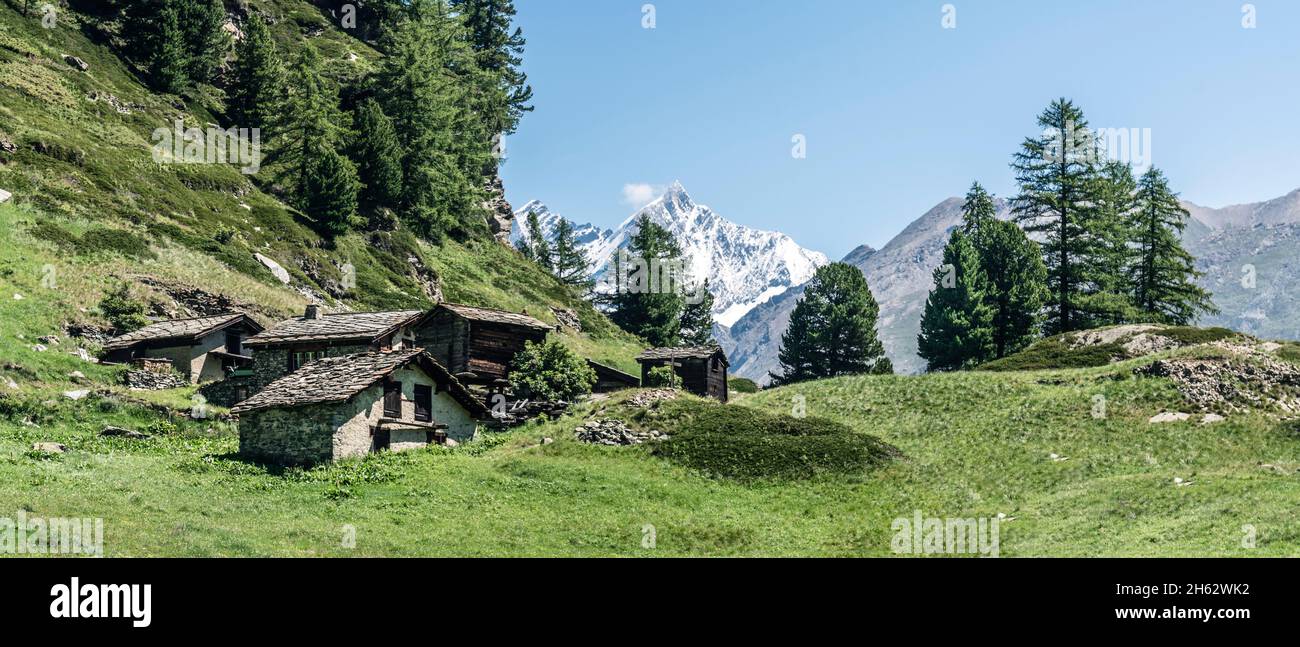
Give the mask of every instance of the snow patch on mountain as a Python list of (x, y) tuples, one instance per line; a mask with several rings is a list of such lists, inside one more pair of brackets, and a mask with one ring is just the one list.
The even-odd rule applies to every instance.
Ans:
[[(824, 254), (802, 248), (786, 234), (754, 229), (726, 220), (707, 206), (695, 202), (679, 182), (675, 182), (659, 197), (643, 207), (612, 230), (602, 230), (592, 225), (575, 225), (575, 234), (597, 280), (601, 279), (605, 267), (617, 251), (626, 247), (638, 229), (637, 222), (643, 214), (672, 233), (682, 248), (687, 267), (693, 278), (708, 278), (715, 298), (714, 319), (721, 326), (730, 326), (755, 307), (810, 279), (817, 268), (829, 262)], [(553, 239), (555, 226), (562, 217), (534, 199), (516, 212), (512, 240), (528, 239), (527, 216), (536, 213), (544, 235)]]

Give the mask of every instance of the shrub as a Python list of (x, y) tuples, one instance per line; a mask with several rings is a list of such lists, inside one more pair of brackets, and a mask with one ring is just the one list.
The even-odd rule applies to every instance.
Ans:
[(100, 253), (117, 253), (127, 257), (136, 259), (145, 258), (154, 258), (155, 255), (144, 240), (127, 231), (114, 229), (97, 228), (87, 231), (81, 238), (78, 245), (79, 253), (89, 255)]
[(671, 366), (657, 366), (650, 369), (647, 375), (646, 383), (643, 386), (651, 388), (681, 388), (681, 380)]
[(524, 349), (517, 354), (512, 363), (512, 381), (516, 394), (524, 398), (547, 400), (572, 400), (581, 395), (589, 394), (597, 379), (595, 372), (585, 361), (559, 342), (553, 340), (539, 344), (527, 342)]
[(731, 375), (728, 379), (728, 387), (730, 391), (741, 393), (757, 393), (759, 390), (757, 383), (750, 379)]
[(1070, 342), (1064, 337), (1056, 337), (1039, 341), (1023, 351), (998, 360), (991, 361), (979, 366), (976, 370), (991, 371), (1019, 371), (1103, 366), (1111, 362), (1113, 357), (1123, 357), (1125, 353), (1122, 347), (1117, 343), (1072, 347)]
[(820, 474), (860, 475), (901, 455), (897, 449), (869, 435), (857, 433), (841, 423), (819, 418), (795, 418), (732, 405), (713, 405), (704, 408), (696, 414), (674, 417), (681, 422), (679, 428), (667, 430), (670, 438), (656, 445), (652, 451), (656, 455), (714, 477), (749, 481), (767, 479), (787, 480), (812, 478)]
[(1300, 363), (1300, 344), (1295, 343), (1291, 343), (1284, 346), (1276, 352), (1280, 358), (1296, 363)]
[(1208, 343), (1236, 337), (1238, 333), (1222, 327), (1206, 328), (1200, 328), (1192, 326), (1175, 326), (1152, 331), (1153, 334), (1172, 339), (1182, 345), (1191, 345)]
[(129, 284), (121, 282), (114, 289), (107, 293), (99, 305), (99, 309), (117, 332), (121, 334), (133, 331), (148, 325), (149, 321), (145, 315), (145, 305), (132, 297)]

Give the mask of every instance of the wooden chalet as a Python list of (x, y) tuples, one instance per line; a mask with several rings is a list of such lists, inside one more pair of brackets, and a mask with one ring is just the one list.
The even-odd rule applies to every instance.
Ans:
[(641, 380), (642, 384), (648, 384), (650, 370), (659, 366), (671, 366), (676, 374), (682, 381), (682, 385), (685, 390), (703, 397), (713, 397), (725, 403), (729, 400), (728, 385), (728, 373), (729, 363), (721, 347), (677, 347), (647, 349), (636, 358), (641, 365), (642, 373)]
[(529, 341), (539, 343), (555, 328), (526, 314), (457, 304), (443, 303), (436, 307), (414, 326), (416, 346), (424, 348), (463, 383), (484, 385), (508, 378), (511, 362)]
[(111, 339), (103, 347), (105, 361), (121, 363), (169, 361), (174, 369), (195, 383), (210, 382), (224, 379), (229, 372), (249, 366), (253, 360), (245, 351), (246, 339), (263, 331), (263, 327), (245, 313), (227, 313), (218, 315), (156, 322), (140, 329)]

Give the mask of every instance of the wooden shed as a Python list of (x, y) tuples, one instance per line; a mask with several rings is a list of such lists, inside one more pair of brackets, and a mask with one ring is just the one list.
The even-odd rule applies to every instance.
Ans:
[(510, 363), (527, 342), (541, 343), (554, 327), (525, 314), (457, 304), (443, 303), (433, 309), (419, 322), (414, 325), (416, 345), (423, 348), (441, 364), (467, 384), (489, 384), (498, 379), (508, 379)]
[(103, 346), (104, 358), (110, 362), (127, 363), (139, 360), (169, 361), (174, 369), (195, 383), (208, 382), (224, 379), (229, 371), (249, 365), (253, 360), (246, 353), (246, 342), (249, 337), (262, 331), (263, 327), (245, 313), (228, 313), (217, 315), (157, 322), (110, 340)]
[(685, 390), (703, 397), (713, 397), (725, 403), (729, 400), (728, 383), (728, 373), (729, 363), (721, 347), (677, 347), (647, 349), (636, 358), (642, 369), (641, 384), (648, 384), (650, 370), (659, 366), (672, 366), (676, 374), (682, 381), (682, 385)]
[(587, 364), (597, 374), (597, 381), (592, 390), (595, 393), (606, 393), (639, 387), (641, 383), (636, 376), (624, 372), (617, 369), (588, 359)]

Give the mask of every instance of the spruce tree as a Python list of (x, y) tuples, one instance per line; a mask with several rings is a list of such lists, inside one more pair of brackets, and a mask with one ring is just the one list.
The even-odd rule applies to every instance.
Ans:
[(1036, 338), (1040, 314), (1046, 294), (1046, 272), (1040, 248), (1014, 223), (997, 220), (993, 197), (976, 181), (967, 194), (963, 209), (963, 228), (979, 258), (979, 265), (984, 285), (984, 301), (991, 312), (990, 326), (992, 342), (991, 359), (997, 359), (1022, 350)]
[(521, 68), (523, 47), (527, 44), (520, 28), (512, 28), (512, 20), (516, 13), (512, 0), (452, 0), (452, 7), (460, 14), (465, 26), (465, 36), (474, 54), (477, 67), (482, 73), (481, 82), (486, 98), (482, 116), (486, 131), (493, 135), (514, 133), (523, 114), (534, 109), (529, 103), (534, 95)]
[(137, 25), (145, 25), (140, 37), (146, 50), (144, 62), (151, 85), (164, 92), (177, 93), (185, 89), (190, 80), (186, 70), (189, 58), (181, 14), (182, 4), (180, 0), (158, 0), (153, 3), (141, 3), (141, 10), (153, 12), (151, 17), (146, 17), (142, 14)]
[(1038, 117), (1038, 125), (1045, 130), (1040, 136), (1025, 139), (1012, 164), (1021, 192), (1011, 200), (1013, 212), (1026, 231), (1044, 235), (1043, 250), (1052, 297), (1048, 305), (1047, 332), (1058, 333), (1087, 328), (1093, 323), (1081, 308), (1083, 300), (1096, 289), (1088, 280), (1087, 269), (1095, 259), (1096, 239), (1094, 230), (1097, 164), (1097, 146), (1083, 112), (1070, 101), (1059, 98)]
[(271, 134), (272, 125), (280, 113), (285, 94), (284, 70), (272, 36), (266, 24), (258, 14), (254, 13), (249, 19), (245, 31), (245, 37), (238, 45), (229, 92), (229, 116), (235, 126), (243, 128), (258, 128), (262, 130), (263, 142)]
[(681, 343), (686, 346), (705, 347), (718, 346), (713, 334), (714, 321), (712, 313), (715, 299), (710, 289), (707, 277), (702, 283), (696, 286), (698, 292), (690, 292), (696, 299), (689, 299), (684, 307), (680, 326)]
[(1112, 325), (1135, 321), (1136, 313), (1131, 294), (1127, 272), (1133, 261), (1133, 249), (1130, 244), (1133, 237), (1131, 230), (1137, 187), (1130, 165), (1119, 161), (1109, 161), (1102, 165), (1095, 179), (1094, 201), (1095, 215), (1090, 233), (1094, 240), (1093, 260), (1081, 270), (1082, 274), (1095, 288), (1094, 292), (1083, 297), (1079, 304), (1080, 308), (1088, 312), (1092, 321), (1099, 325)]
[(783, 335), (779, 356), (782, 374), (770, 374), (775, 384), (787, 384), (851, 374), (888, 374), (893, 372), (892, 364), (885, 354), (876, 332), (879, 310), (861, 271), (847, 263), (832, 263), (818, 269), (792, 314), (788, 329)]
[(519, 242), (519, 248), (525, 257), (534, 262), (549, 272), (553, 270), (553, 255), (549, 241), (541, 225), (538, 215), (530, 210), (526, 219), (527, 237), (522, 238)]
[(553, 245), (553, 266), (552, 271), (562, 282), (584, 294), (592, 289), (593, 285), (590, 276), (588, 260), (576, 242), (572, 223), (561, 217), (556, 224)]
[(374, 99), (368, 98), (361, 103), (356, 112), (354, 123), (356, 134), (354, 153), (359, 177), (364, 186), (362, 197), (368, 203), (374, 206), (394, 208), (399, 207), (402, 191), (403, 173), (401, 165), (402, 153), (393, 124)]
[(1139, 180), (1133, 229), (1137, 255), (1131, 274), (1135, 304), (1149, 320), (1176, 325), (1189, 325), (1201, 313), (1217, 313), (1209, 294), (1194, 282), (1202, 274), (1195, 270), (1194, 259), (1181, 245), (1180, 235), (1190, 214), (1179, 202), (1178, 195), (1171, 190), (1162, 171), (1152, 166)]
[(400, 145), (405, 152), (403, 198), (405, 212), (416, 230), (435, 238), (448, 231), (461, 232), (487, 227), (480, 210), (483, 199), (483, 174), (491, 159), (491, 139), (472, 107), (471, 79), (476, 69), (471, 51), (464, 41), (461, 22), (450, 15), (444, 0), (414, 0), (384, 41), (387, 54), (375, 79), (384, 111), (393, 121)]
[[(943, 263), (933, 274), (934, 286), (927, 300), (921, 320), (921, 331), (918, 337), (918, 354), (926, 360), (929, 371), (952, 371), (973, 367), (993, 356), (993, 312), (988, 302), (987, 281), (981, 267), (981, 260), (968, 235), (958, 229), (953, 231), (943, 253)], [(986, 222), (980, 225), (985, 232), (993, 224)]]
[(305, 202), (303, 210), (322, 234), (331, 237), (339, 236), (360, 223), (357, 214), (359, 184), (355, 167), (350, 160), (330, 147), (320, 148), (317, 156), (312, 159), (305, 170)]
[(268, 158), (269, 162), (280, 167), (277, 179), (284, 182), (291, 192), (291, 204), (305, 212), (310, 198), (307, 187), (307, 174), (314, 161), (327, 150), (334, 150), (340, 134), (342, 116), (338, 108), (336, 92), (321, 75), (319, 57), (314, 47), (306, 45), (293, 67), (288, 84), (291, 90), (277, 125), (277, 144)]
[(212, 83), (230, 48), (230, 38), (223, 28), (226, 18), (223, 0), (182, 0), (180, 17), (189, 56), (188, 65), (188, 75), (193, 83)]
[[(680, 263), (681, 249), (669, 231), (651, 220), (648, 215), (642, 213), (637, 222), (637, 230), (630, 239), (627, 254), (635, 260), (636, 267), (622, 267), (617, 263), (610, 269), (623, 275), (616, 292), (610, 299), (612, 309), (609, 316), (616, 325), (658, 347), (674, 346), (678, 344), (684, 301), (680, 290), (668, 289), (675, 285), (673, 279), (684, 279), (677, 272), (676, 266)], [(663, 276), (666, 271), (673, 276)]]
[(1023, 350), (1037, 338), (1043, 304), (1048, 296), (1047, 273), (1038, 244), (1029, 239), (1021, 228), (1012, 222), (993, 220), (972, 235), (972, 242), (979, 255), (986, 288), (985, 301), (991, 312), (992, 359), (998, 359)]

